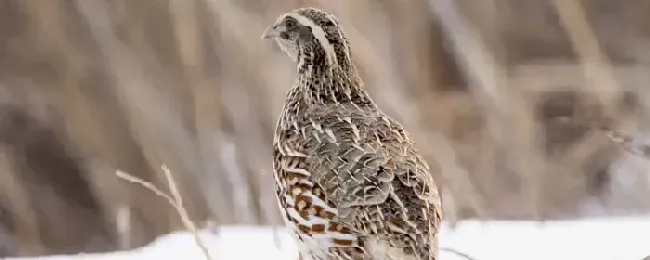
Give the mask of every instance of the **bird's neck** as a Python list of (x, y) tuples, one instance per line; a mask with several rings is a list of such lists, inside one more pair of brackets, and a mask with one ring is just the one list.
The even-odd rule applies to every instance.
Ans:
[(365, 104), (371, 102), (360, 78), (357, 70), (346, 51), (335, 47), (335, 57), (327, 57), (326, 52), (320, 48), (309, 49), (301, 52), (298, 64), (298, 81), (295, 87), (295, 91), (300, 92), (307, 103), (312, 104), (321, 104), (354, 103)]
[(296, 90), (302, 94), (303, 100), (309, 104), (327, 104), (350, 103), (368, 103), (367, 93), (363, 87), (363, 83), (358, 75), (353, 65), (346, 69), (336, 66), (305, 65), (299, 69), (298, 80), (296, 86)]
[(329, 44), (325, 46), (312, 42), (311, 44), (301, 46), (298, 59), (298, 71), (304, 70), (310, 67), (326, 67), (331, 68), (338, 67), (344, 72), (356, 73), (356, 69), (353, 64), (347, 46), (341, 43)]

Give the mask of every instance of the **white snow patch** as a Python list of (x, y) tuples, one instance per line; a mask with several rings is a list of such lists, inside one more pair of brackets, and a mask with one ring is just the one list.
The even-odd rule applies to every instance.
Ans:
[[(469, 255), (478, 260), (546, 260), (550, 259), (563, 260), (641, 260), (650, 254), (650, 218), (609, 218), (572, 221), (531, 222), (490, 222), (466, 221), (458, 223), (455, 229), (444, 226), (441, 234), (440, 243), (441, 248), (451, 248)], [(255, 259), (276, 260), (297, 260), (296, 246), (284, 229), (265, 227), (226, 226), (220, 228), (219, 233), (203, 232), (202, 237), (214, 259), (225, 260)], [(161, 259), (204, 259), (202, 253), (194, 243), (194, 237), (188, 233), (173, 233), (158, 238), (147, 246), (129, 251), (95, 254), (60, 256), (52, 256), (33, 258), (10, 258), (7, 260), (77, 260), (81, 259), (96, 260)], [(443, 250), (441, 254), (441, 260), (455, 260), (463, 258)]]

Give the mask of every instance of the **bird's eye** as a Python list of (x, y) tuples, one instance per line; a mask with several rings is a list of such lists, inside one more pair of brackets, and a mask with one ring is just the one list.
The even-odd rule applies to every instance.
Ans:
[(293, 20), (287, 20), (285, 23), (285, 25), (287, 28), (291, 28), (296, 26), (296, 22)]

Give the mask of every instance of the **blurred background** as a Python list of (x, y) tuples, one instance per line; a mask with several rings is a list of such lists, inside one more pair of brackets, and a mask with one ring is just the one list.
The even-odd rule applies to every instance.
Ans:
[(650, 1), (581, 0), (285, 0), (263, 1), (239, 0), (0, 0), (0, 256), (87, 252), (133, 248), (148, 243), (158, 235), (183, 228), (180, 219), (166, 201), (140, 186), (115, 177), (118, 169), (168, 190), (161, 164), (167, 165), (178, 183), (188, 212), (199, 225), (277, 225), (281, 223), (272, 189), (271, 148), (274, 123), (295, 76), (295, 65), (270, 41), (260, 40), (261, 32), (280, 15), (296, 7), (315, 6), (336, 14), (351, 40), (353, 57), (372, 96), (384, 111), (403, 123), (429, 161), (438, 161), (443, 171), (435, 176), (443, 197), (444, 218), (452, 223), (465, 219), (549, 220), (650, 213), (650, 162), (622, 150), (602, 133), (590, 131), (578, 125), (559, 122), (554, 117), (572, 117), (576, 122), (604, 125), (630, 133), (641, 142), (648, 137), (650, 97)]

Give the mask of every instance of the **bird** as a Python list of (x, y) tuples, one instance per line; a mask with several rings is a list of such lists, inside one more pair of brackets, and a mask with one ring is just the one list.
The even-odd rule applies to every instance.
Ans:
[(287, 95), (276, 125), (273, 138), (273, 184), (281, 215), (287, 228), (295, 240), (301, 259), (324, 260), (344, 259), (363, 260), (438, 260), (438, 235), (442, 218), (441, 201), (437, 187), (431, 173), (440, 166), (431, 167), (423, 158), (409, 134), (399, 122), (386, 115), (371, 98), (352, 59), (350, 42), (335, 15), (326, 11), (312, 7), (302, 7), (280, 15), (263, 33), (261, 39), (272, 39), (297, 67), (297, 76)]

